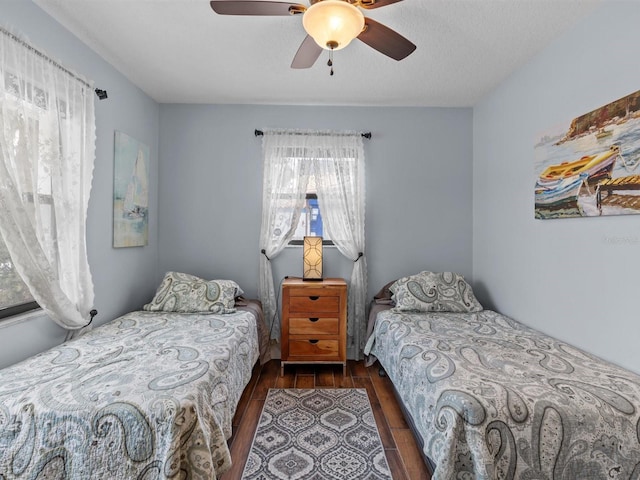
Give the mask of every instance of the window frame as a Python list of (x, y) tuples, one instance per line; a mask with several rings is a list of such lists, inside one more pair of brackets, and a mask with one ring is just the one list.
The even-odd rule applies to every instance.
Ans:
[(35, 301), (30, 302), (17, 305), (0, 309), (0, 321), (7, 319), (11, 317), (15, 316), (32, 311), (37, 310), (41, 308), (39, 304)]

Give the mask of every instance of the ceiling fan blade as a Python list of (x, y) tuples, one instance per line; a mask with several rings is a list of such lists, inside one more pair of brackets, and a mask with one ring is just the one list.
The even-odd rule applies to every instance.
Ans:
[(369, 18), (365, 17), (365, 29), (359, 34), (357, 38), (376, 50), (398, 61), (404, 59), (416, 49), (415, 45), (404, 37), (393, 30)]
[(210, 2), (211, 7), (216, 13), (224, 15), (252, 15), (275, 16), (287, 16), (293, 13), (302, 13), (307, 9), (304, 5), (297, 3), (255, 0), (251, 1), (233, 0), (214, 0)]
[(291, 64), (291, 68), (298, 69), (304, 69), (312, 67), (320, 55), (323, 49), (319, 46), (311, 36), (307, 35), (300, 46)]
[(373, 9), (385, 6), (402, 1), (403, 0), (360, 0), (359, 4), (362, 8), (367, 9)]

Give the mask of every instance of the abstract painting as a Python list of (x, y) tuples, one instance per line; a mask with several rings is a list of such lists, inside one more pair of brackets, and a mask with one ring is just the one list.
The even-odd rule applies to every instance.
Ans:
[(575, 118), (567, 124), (557, 126), (539, 135), (534, 147), (535, 201), (535, 217), (540, 219), (635, 214), (640, 214), (640, 104), (640, 90)]
[(149, 158), (149, 147), (124, 133), (115, 131), (114, 156), (113, 231), (113, 244), (114, 248), (144, 246), (148, 244), (148, 192), (149, 174), (148, 170)]

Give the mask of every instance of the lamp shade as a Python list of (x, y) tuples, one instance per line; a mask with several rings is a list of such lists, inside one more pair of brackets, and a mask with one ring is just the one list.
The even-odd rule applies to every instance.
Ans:
[(312, 236), (305, 236), (303, 243), (303, 280), (322, 280), (323, 270), (322, 271), (323, 250), (322, 237)]
[(303, 17), (303, 25), (306, 31), (320, 47), (330, 50), (338, 50), (345, 47), (364, 30), (364, 16), (360, 10), (353, 5), (342, 0), (324, 0), (314, 4), (307, 9)]

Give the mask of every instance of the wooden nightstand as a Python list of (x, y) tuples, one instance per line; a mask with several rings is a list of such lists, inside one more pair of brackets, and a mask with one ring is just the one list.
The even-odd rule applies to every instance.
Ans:
[(347, 285), (344, 279), (330, 278), (319, 281), (305, 281), (296, 278), (284, 279), (282, 287), (281, 369), (281, 377), (284, 373), (284, 366), (288, 364), (311, 363), (338, 363), (343, 365), (343, 374), (346, 375)]

